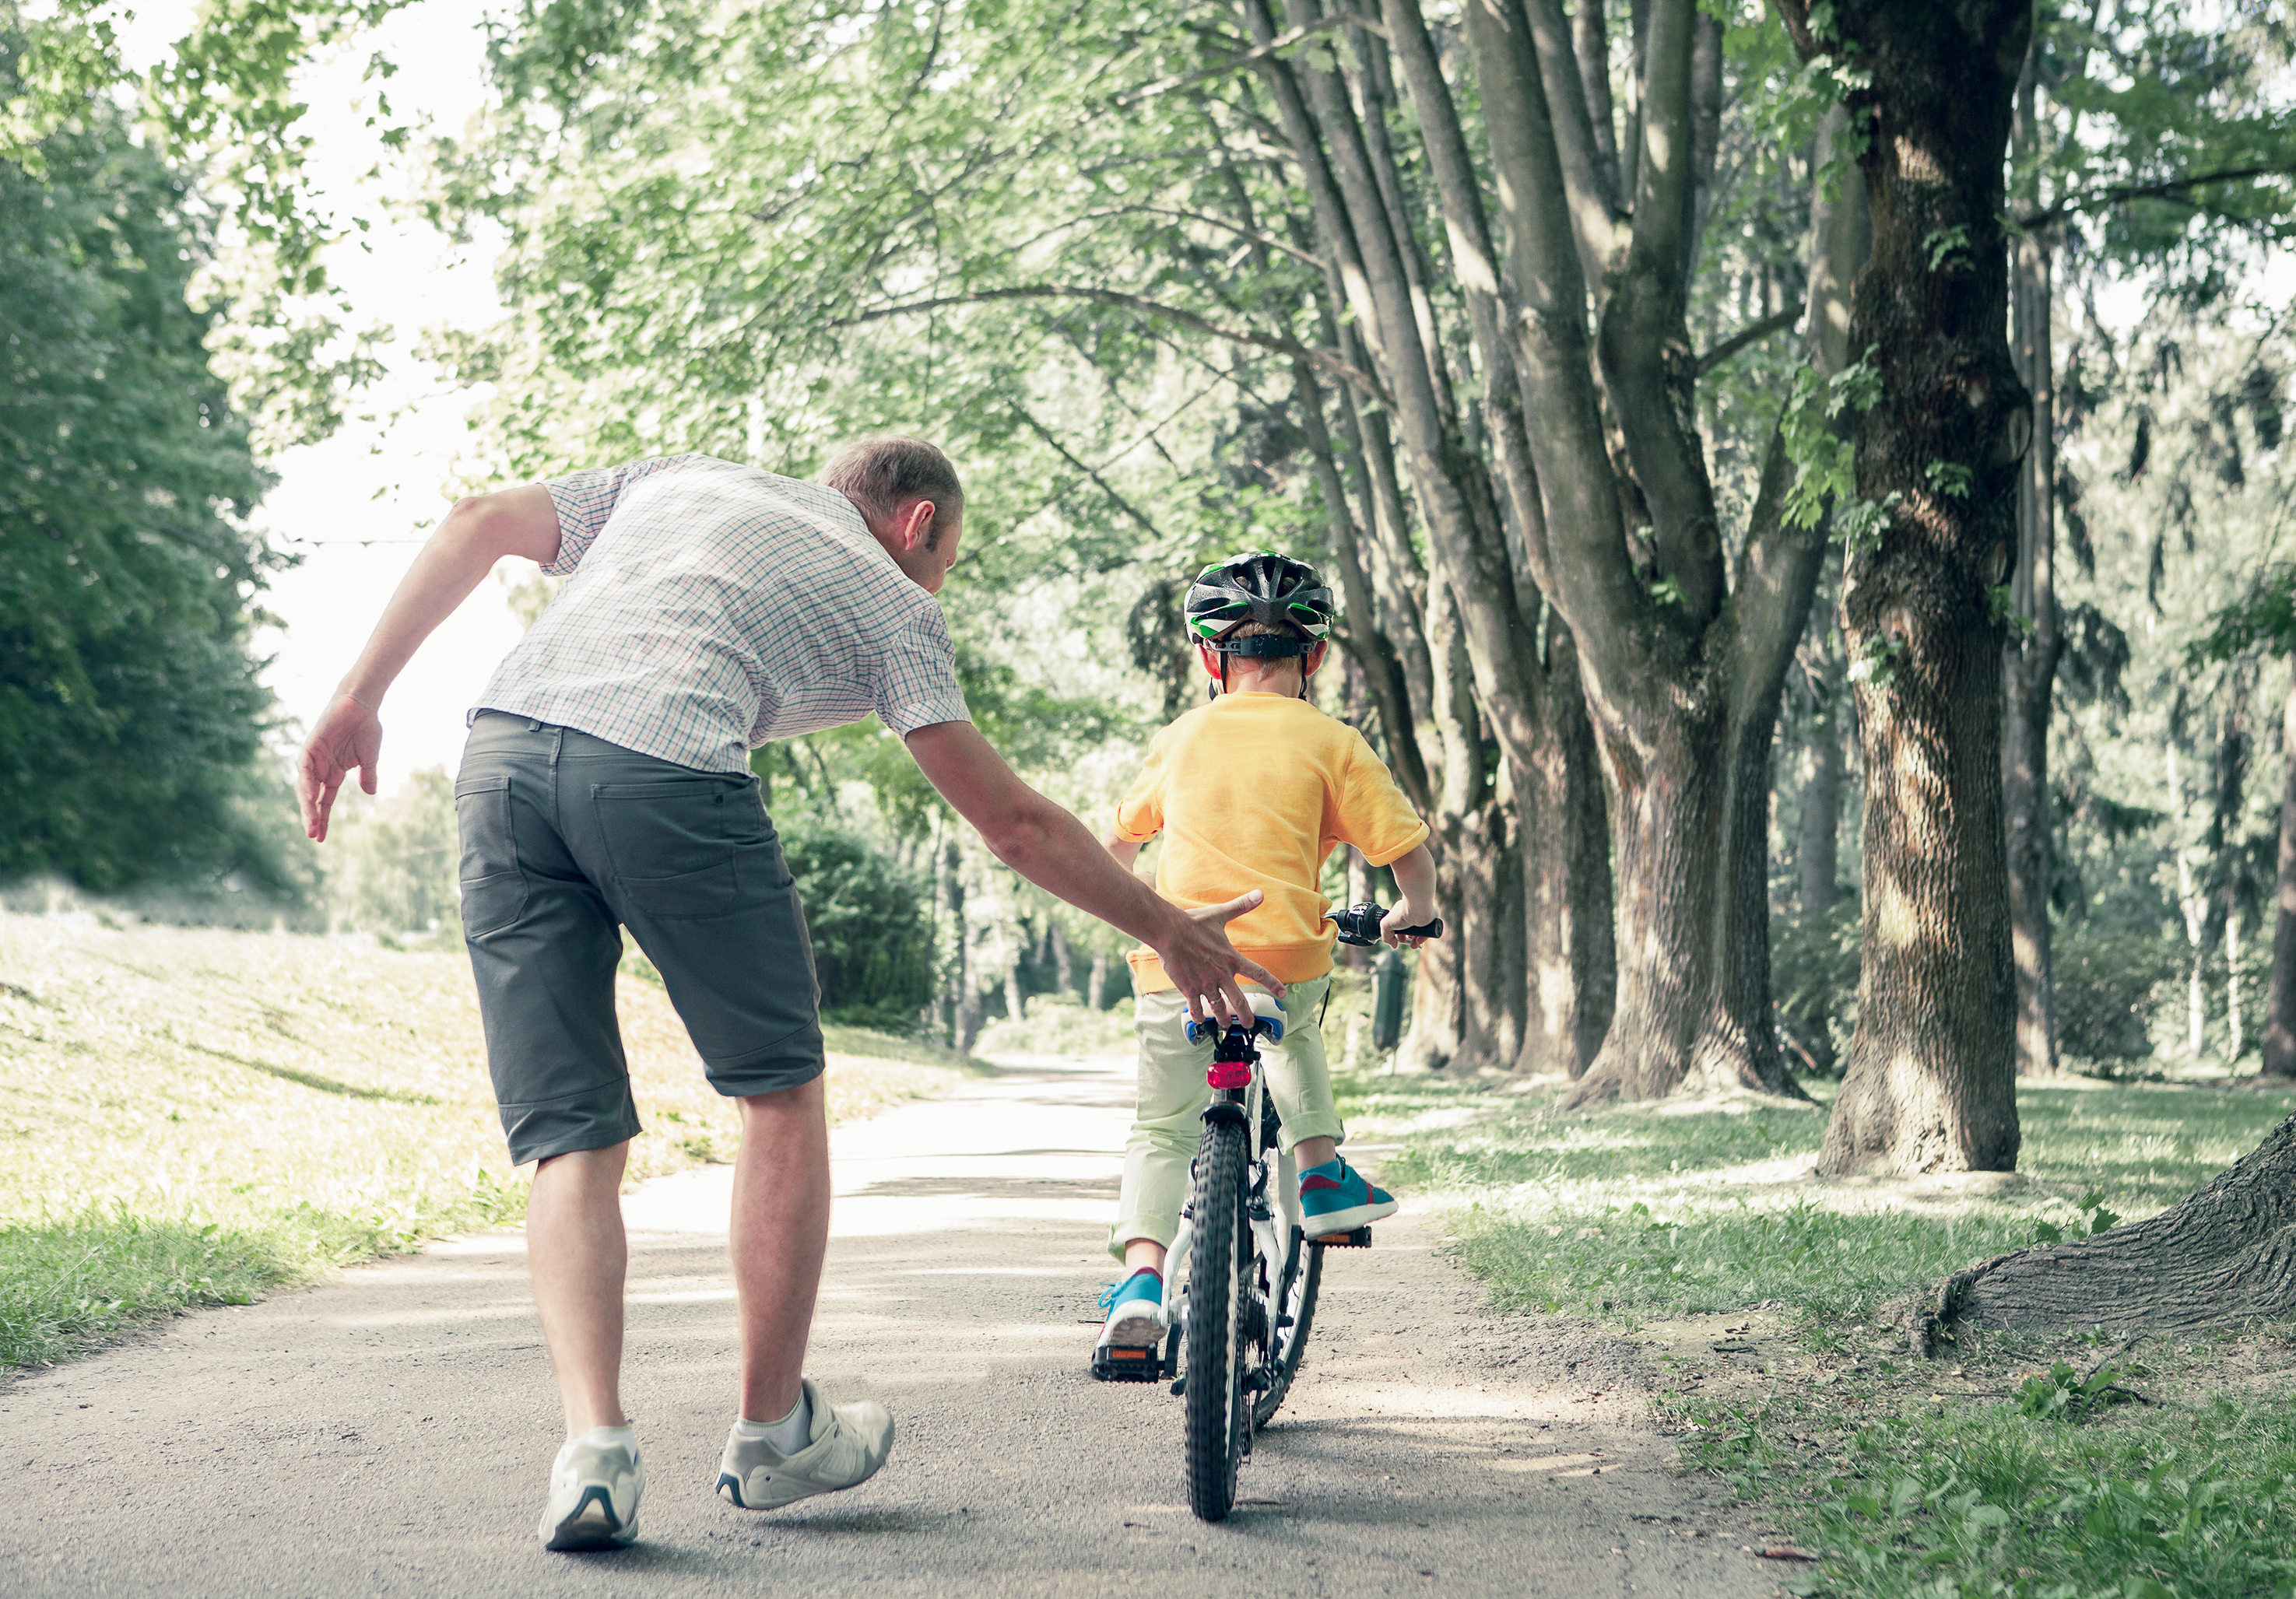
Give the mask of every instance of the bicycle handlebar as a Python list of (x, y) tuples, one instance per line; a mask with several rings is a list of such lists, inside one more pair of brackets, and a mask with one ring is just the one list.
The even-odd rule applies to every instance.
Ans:
[[(1382, 941), (1381, 922), (1385, 913), (1383, 908), (1374, 903), (1366, 903), (1332, 914), (1337, 926), (1339, 941), (1360, 947), (1374, 947)], [(1418, 926), (1394, 930), (1400, 935), (1440, 939), (1444, 930), (1443, 919), (1438, 917)]]

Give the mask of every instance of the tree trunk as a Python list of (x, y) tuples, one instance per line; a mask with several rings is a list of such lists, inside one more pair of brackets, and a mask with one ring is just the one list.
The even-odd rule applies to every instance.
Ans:
[(1849, 97), (1852, 125), (1864, 119), (1872, 135), (1861, 159), (1873, 232), (1872, 259), (1855, 289), (1850, 348), (1872, 352), (1881, 398), (1860, 425), (1855, 478), (1872, 530), (1858, 537), (1845, 563), (1843, 622), (1857, 692), (1866, 783), (1861, 1011), (1848, 1072), (1830, 1119), (1818, 1168), (1826, 1175), (2013, 1168), (2020, 1140), (2014, 1095), (2015, 982), (2010, 940), (2001, 764), (2003, 631), (1990, 598), (2013, 568), (2016, 501), (2031, 414), (2007, 346), (2004, 156), (2032, 12), (2030, 0), (1967, 0), (1950, 7), (1842, 0), (1833, 10), (1835, 36), (1820, 43), (1801, 0), (1783, 0), (1789, 26), (1805, 56), (1847, 46), (1871, 83)]
[(1103, 947), (1095, 950), (1090, 965), (1086, 993), (1086, 1004), (1090, 1011), (1098, 1012), (1106, 1009), (1107, 980), (1110, 972), (1111, 958), (1108, 951)]
[(1522, 822), (1520, 839), (1526, 914), (1527, 1005), (1518, 1070), (1533, 1074), (1557, 1073), (1580, 1078), (1597, 1056), (1614, 1017), (1617, 971), (1609, 831), (1603, 784), (1596, 767), (1595, 734), (1578, 688), (1575, 647), (1556, 618), (1550, 669), (1558, 723), (1552, 758), (1533, 768), (1514, 765), (1510, 778)]
[(1070, 943), (1059, 921), (1052, 918), (1049, 922), (1048, 939), (1051, 948), (1056, 978), (1057, 990), (1062, 996), (1073, 996), (1076, 992), (1075, 964)]
[[(2052, 843), (2047, 757), (2054, 675), (2061, 652), (2059, 618), (2054, 594), (2054, 431), (2051, 250), (2040, 233), (2029, 231), (2017, 242), (2015, 296), (2020, 374), (2032, 390), (2031, 437), (2018, 495), (2018, 554), (2011, 597), (2020, 625), (2005, 644), (2005, 703), (2002, 757), (2011, 930), (2017, 991), (2015, 1059), (2019, 1075), (2053, 1075), (2059, 1067), (2054, 996), (2050, 896)], [(2030, 75), (2020, 89), (2020, 143), (2032, 144)]]
[(1021, 957), (1017, 946), (1004, 970), (1004, 984), (1007, 1017), (1016, 1022), (1026, 1020), (1025, 997), (1022, 990)]
[(1844, 765), (1837, 709), (1838, 685), (1833, 681), (1833, 660), (1829, 652), (1822, 663), (1822, 676), (1814, 676), (1808, 687), (1811, 729), (1808, 750), (1808, 771), (1801, 795), (1797, 859), (1800, 907), (1805, 914), (1832, 908), (1839, 893), (1839, 835)]
[(2291, 688), (2284, 708), (2284, 744), (2285, 772), (2279, 827), (2271, 965), (2268, 977), (2261, 1070), (2267, 1077), (2296, 1078), (2296, 668), (2292, 668)]
[(2296, 1118), (2291, 1118), (2210, 1185), (2159, 1216), (2077, 1242), (2009, 1253), (1954, 1275), (1940, 1290), (1934, 1323), (2058, 1329), (2103, 1327), (2112, 1332), (2154, 1331), (2182, 1332), (2296, 1319)]
[[(2196, 1062), (2203, 1052), (2205, 1032), (2205, 989), (2203, 980), (2207, 908), (2194, 870), (2190, 850), (2179, 838), (2175, 849), (2178, 887), (2178, 903), (2187, 938), (2190, 955), (2187, 980), (2187, 1057)], [(2180, 835), (2183, 830), (2185, 808), (2180, 762), (2173, 729), (2164, 754), (2171, 806), (2171, 827)]]

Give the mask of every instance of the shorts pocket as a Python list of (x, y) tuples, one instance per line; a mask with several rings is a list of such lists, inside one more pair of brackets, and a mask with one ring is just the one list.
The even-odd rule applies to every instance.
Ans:
[(635, 911), (665, 920), (704, 918), (730, 913), (736, 902), (735, 830), (745, 788), (741, 779), (698, 775), (693, 777), (592, 785), (593, 804), (619, 888)]
[(458, 879), (461, 916), (465, 938), (479, 938), (512, 924), (524, 911), (529, 889), (516, 853), (508, 776), (468, 779), (455, 783), (455, 799), (461, 849)]

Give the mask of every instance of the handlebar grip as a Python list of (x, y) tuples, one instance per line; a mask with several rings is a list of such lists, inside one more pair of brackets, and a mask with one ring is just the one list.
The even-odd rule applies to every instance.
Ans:
[(1418, 926), (1393, 930), (1400, 936), (1417, 936), (1439, 939), (1444, 932), (1444, 922), (1441, 917), (1438, 917)]

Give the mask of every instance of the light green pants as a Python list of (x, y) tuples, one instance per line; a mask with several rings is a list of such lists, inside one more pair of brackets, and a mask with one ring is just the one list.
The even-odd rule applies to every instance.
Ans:
[[(1127, 1144), (1118, 1221), (1110, 1233), (1110, 1252), (1120, 1260), (1128, 1242), (1145, 1238), (1168, 1247), (1174, 1242), (1190, 1185), (1190, 1168), (1202, 1133), (1201, 1114), (1211, 1098), (1205, 1077), (1214, 1049), (1209, 1035), (1191, 1045), (1184, 1031), (1185, 1006), (1176, 990), (1160, 990), (1136, 998), (1136, 1031), (1139, 1041), (1136, 1120)], [(1301, 1137), (1344, 1138), (1343, 1126), (1334, 1108), (1320, 1023), (1330, 977), (1285, 986), (1284, 1038), (1280, 1046), (1260, 1041), (1261, 1067), (1281, 1121), (1281, 1144), (1286, 1153)]]

